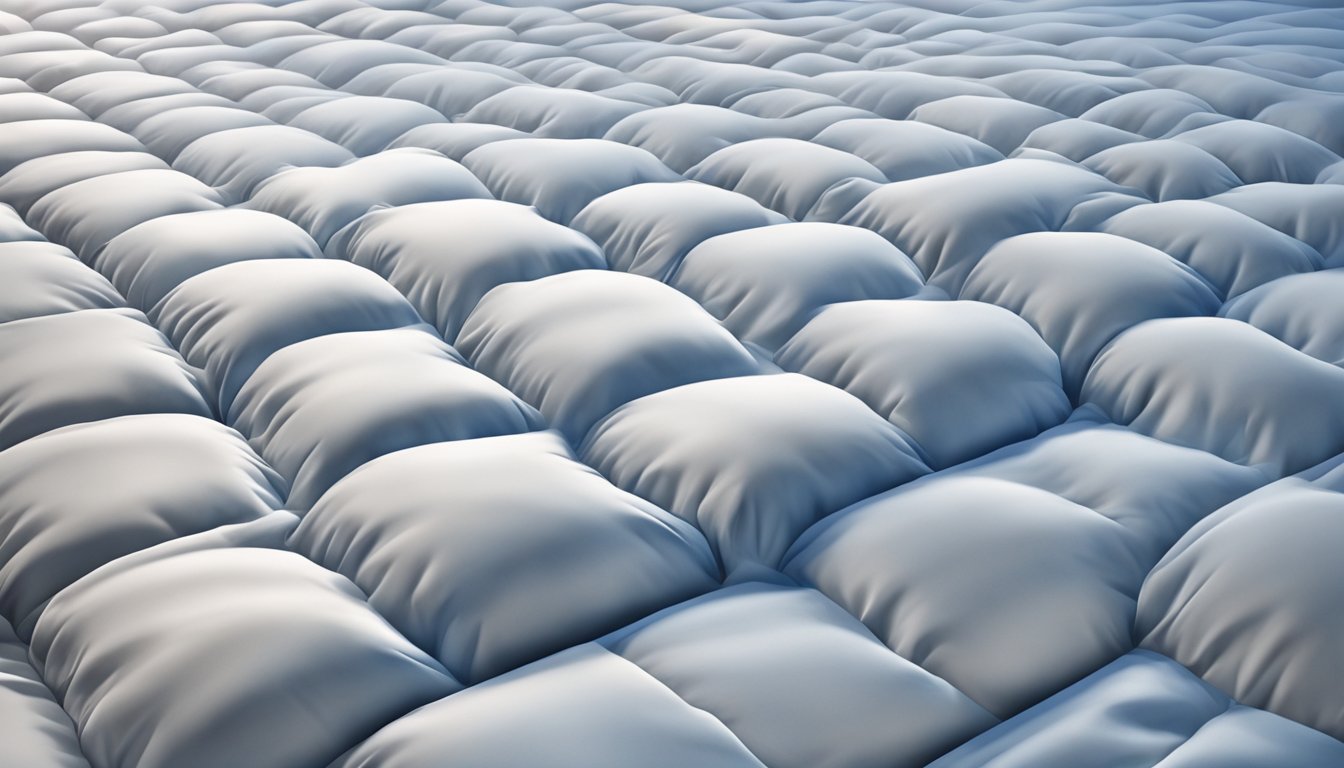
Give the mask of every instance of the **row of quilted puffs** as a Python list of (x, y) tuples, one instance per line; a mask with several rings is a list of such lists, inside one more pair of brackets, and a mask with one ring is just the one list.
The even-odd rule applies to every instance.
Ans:
[[(192, 139), (181, 126), (142, 131), (171, 94), (207, 94), (162, 75), (63, 72), (43, 60), (6, 85), (0, 197), (17, 211), (4, 219), (4, 413), (0, 415), (0, 613), (13, 627), (4, 693), (20, 764), (231, 765), (426, 765), (450, 755), (470, 765), (531, 765), (564, 755), (579, 765), (919, 765), (983, 731), (945, 764), (1042, 764), (1084, 732), (1098, 760), (1190, 765), (1243, 760), (1319, 766), (1339, 757), (1341, 736), (1333, 541), (1338, 541), (1342, 400), (1339, 291), (1340, 241), (1329, 216), (1331, 187), (1272, 185), (1205, 202), (1143, 204), (1134, 190), (1062, 161), (1020, 158), (858, 191), (853, 208), (798, 224), (813, 208), (722, 177), (687, 184), (669, 162), (619, 144), (532, 138), (483, 143), (467, 152), (349, 148), (298, 130), (272, 133), (328, 152), (310, 168), (294, 145)], [(1205, 221), (1224, 241), (1183, 242), (1161, 216)], [(933, 193), (950, 201), (936, 212), (907, 202)], [(478, 128), (437, 123), (461, 141)]]

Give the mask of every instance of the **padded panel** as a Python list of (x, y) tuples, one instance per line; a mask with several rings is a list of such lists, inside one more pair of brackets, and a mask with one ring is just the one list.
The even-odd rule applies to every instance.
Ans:
[(249, 207), (283, 216), (304, 228), (321, 248), (339, 230), (371, 209), (435, 201), (490, 197), (489, 191), (464, 167), (431, 151), (408, 148), (378, 153), (335, 168), (300, 168), (284, 171), (266, 180), (256, 191), (249, 202)]
[(572, 221), (573, 228), (587, 235), (602, 247), (612, 268), (665, 281), (675, 272), (683, 257), (698, 244), (716, 235), (786, 222), (786, 217), (768, 210), (748, 197), (696, 182), (633, 185), (598, 198), (585, 207)]
[(582, 234), (545, 220), (529, 207), (500, 201), (470, 199), (405, 206), (369, 212), (343, 231), (328, 244), (327, 253), (375, 271), (404, 294), (427, 321), (433, 323), (446, 340), (455, 340), (469, 314), (490, 290), (504, 283), (526, 281), (573, 270), (606, 268), (601, 249)]
[(262, 259), (311, 258), (321, 254), (310, 237), (295, 225), (277, 216), (245, 209), (229, 208), (162, 216), (132, 227), (115, 236), (92, 264), (107, 276), (132, 305), (149, 312), (178, 285), (190, 278), (217, 267), (242, 261)]
[(1161, 317), (1214, 315), (1220, 306), (1219, 298), (1197, 273), (1154, 248), (1119, 237), (1099, 233), (1041, 232), (1009, 238), (994, 246), (972, 270), (959, 297), (999, 305), (1026, 319), (1060, 357), (1065, 388), (1075, 398), (1097, 353), (1119, 333), (1143, 321)]
[(1232, 702), (1223, 694), (1165, 656), (1140, 649), (1121, 657), (1070, 687), (970, 741), (930, 764), (930, 768), (1004, 768), (1049, 765), (1073, 765), (1085, 768), (1124, 765), (1157, 765), (1223, 714)]
[[(256, 766), (317, 765), (337, 757), (344, 748), (402, 714), (460, 687), (437, 663), (400, 637), (368, 606), (359, 590), (346, 580), (292, 553), (266, 548), (203, 547), (195, 550), (147, 551), (66, 590), (51, 602), (33, 634), (32, 656), (80, 729), (81, 746), (95, 764), (111, 766), (234, 766), (241, 748)], [(191, 695), (199, 689), (211, 691), (209, 698)]]
[(84, 266), (65, 248), (48, 243), (29, 241), (0, 243), (0, 283), (8, 288), (0, 298), (0, 324), (22, 319), (67, 313), (87, 309), (109, 309), (124, 306), (123, 299), (106, 279)]
[[(1119, 335), (1098, 357), (1082, 386), (1081, 399), (1100, 408), (1117, 422), (1163, 440), (1204, 450), (1239, 463), (1261, 465), (1276, 476), (1300, 471), (1344, 450), (1344, 371), (1299, 352), (1247, 324), (1223, 318), (1176, 318), (1144, 322)], [(1311, 410), (1299, 407), (1301, 403), (1313, 403)]]
[(40, 765), (55, 768), (88, 768), (89, 764), (81, 751), (74, 725), (27, 659), (27, 648), (15, 635), (8, 623), (0, 618), (0, 725), (0, 732), (6, 746), (5, 761), (12, 765)]
[(1236, 768), (1251, 768), (1258, 765), (1271, 764), (1294, 768), (1310, 768), (1344, 761), (1344, 749), (1340, 742), (1312, 729), (1265, 711), (1234, 703), (1225, 714), (1209, 722), (1189, 740), (1160, 763), (1160, 768), (1193, 768), (1197, 766), (1215, 764)]
[[(655, 615), (604, 640), (603, 644), (641, 667), (685, 698), (728, 724), (762, 760), (780, 767), (826, 766), (833, 767), (921, 766), (948, 746), (995, 723), (995, 718), (949, 684), (886, 649), (859, 622), (815, 591), (752, 584), (730, 587)], [(835, 737), (843, 740), (847, 748), (835, 751), (827, 745)]]
[(1156, 440), (1083, 411), (1064, 424), (1027, 441), (1013, 444), (956, 468), (951, 474), (1002, 480), (1045, 490), (1100, 513), (1128, 529), (1144, 562), (1153, 565), (1191, 527), (1218, 508), (1272, 480), (1272, 475), (1255, 468), (1241, 466), (1201, 451)]
[(1043, 765), (1109, 766), (1124, 764), (1160, 766), (1166, 768), (1202, 765), (1255, 766), (1268, 764), (1305, 767), (1332, 764), (1344, 754), (1339, 741), (1275, 715), (1237, 704), (1166, 657), (1146, 651), (1136, 651), (1121, 658), (1063, 692), (973, 740), (931, 764), (931, 768), (966, 766), (1002, 768)]
[(1145, 574), (1128, 530), (1091, 510), (1041, 490), (1001, 480), (934, 476), (860, 503), (824, 521), (800, 541), (786, 562), (786, 571), (802, 583), (816, 587), (862, 621), (894, 651), (947, 680), (999, 718), (1008, 718), (1129, 650), (1135, 599)]
[(7, 174), (16, 167), (30, 160), (65, 152), (98, 150), (103, 151), (134, 152), (143, 151), (143, 146), (136, 139), (109, 126), (84, 119), (46, 118), (0, 123), (0, 166), (0, 174)]
[(464, 165), (479, 177), (501, 199), (534, 207), (544, 218), (564, 224), (570, 222), (588, 203), (610, 192), (636, 184), (673, 182), (681, 179), (648, 152), (617, 143), (592, 139), (518, 138), (490, 142), (468, 153), (463, 159)]
[(301, 259), (266, 259), (222, 265), (185, 281), (166, 296), (151, 313), (152, 319), (163, 329), (190, 365), (202, 370), (222, 413), (229, 413), (237, 393), (260, 364), (275, 351), (295, 342), (331, 333), (398, 328), (419, 324), (419, 317), (404, 298), (372, 272), (345, 262)]
[[(258, 458), (235, 431), (197, 415), (153, 414), (119, 417), (61, 428), (30, 439), (0, 454), (0, 611), (26, 638), (44, 603), (58, 592), (99, 567), (122, 556), (181, 536), (258, 518), (282, 506), (285, 482)], [(126, 477), (137, 477), (137, 483), (126, 483)]]
[[(993, 305), (967, 301), (861, 301), (835, 304), (823, 310), (779, 350), (775, 360), (786, 370), (802, 373), (840, 387), (861, 400), (913, 438), (933, 468), (946, 467), (1033, 435), (1064, 420), (1072, 409), (1061, 385), (1059, 359), (1023, 319)], [(952, 418), (964, 425), (956, 431), (941, 428)]]
[(743, 141), (718, 151), (686, 171), (687, 177), (743, 194), (795, 221), (814, 218), (823, 202), (841, 183), (856, 179), (878, 184), (888, 181), (881, 171), (866, 161), (842, 151), (795, 139), (777, 138)]
[(165, 169), (147, 169), (108, 174), (75, 182), (49, 193), (34, 204), (28, 213), (29, 221), (49, 239), (64, 244), (87, 262), (95, 258), (111, 239), (126, 229), (161, 216), (220, 208), (222, 200), (214, 190), (188, 175)]
[[(367, 590), (372, 604), (421, 647), (431, 652), (463, 681), (478, 682), (607, 631), (639, 616), (714, 587), (717, 571), (702, 536), (676, 518), (615, 488), (577, 461), (553, 432), (432, 444), (393, 453), (371, 462), (334, 487), (305, 518), (290, 543), (298, 550), (347, 576)], [(392, 489), (398, 492), (395, 503), (386, 502)]]
[(1045, 107), (1011, 99), (969, 94), (964, 94), (925, 103), (915, 108), (910, 114), (909, 119), (943, 127), (971, 137), (1006, 155), (1016, 149), (1029, 134), (1039, 127), (1064, 118), (1061, 114)]
[(336, 768), (427, 768), (438, 765), (445, 754), (483, 768), (545, 763), (558, 768), (620, 768), (631, 765), (665, 768), (693, 765), (709, 768), (761, 768), (762, 764), (713, 716), (691, 706), (633, 664), (595, 645), (582, 645), (423, 708), (389, 725), (332, 765)]
[(542, 427), (540, 414), (498, 384), (466, 366), (458, 352), (421, 328), (329, 334), (301, 341), (277, 351), (265, 360), (240, 390), (230, 412), (230, 420), (289, 483), (287, 509), (306, 510), (341, 477), (378, 456), (422, 444), (525, 432)]
[(1229, 209), (1206, 201), (1190, 200), (1137, 206), (1116, 214), (1101, 226), (1106, 232), (1152, 246), (1194, 269), (1223, 297), (1229, 299), (1277, 278), (1320, 269), (1324, 265), (1320, 254), (1303, 242)]
[(412, 128), (441, 121), (444, 116), (430, 107), (409, 100), (367, 96), (345, 96), (337, 99), (324, 100), (301, 109), (286, 121), (289, 125), (314, 133), (346, 148), (360, 158), (382, 151), (396, 138)]
[(812, 142), (845, 151), (865, 160), (877, 168), (891, 181), (901, 181), (989, 163), (1002, 159), (1002, 154), (982, 142), (959, 133), (916, 121), (895, 121), (869, 118), (836, 122), (813, 137)]
[[(1078, 166), (1038, 159), (1014, 159), (880, 186), (860, 202), (840, 221), (876, 230), (911, 256), (931, 283), (956, 294), (974, 265), (997, 241), (1023, 233), (1064, 229), (1077, 208), (1089, 202), (1126, 206), (1140, 202), (1121, 193), (1124, 189)], [(945, 200), (943, 205), (928, 208), (919, 202), (931, 199)]]
[(1199, 147), (1226, 163), (1242, 182), (1249, 184), (1274, 181), (1297, 183), (1312, 183), (1326, 166), (1339, 162), (1339, 156), (1308, 138), (1279, 127), (1249, 120), (1233, 120), (1196, 128), (1179, 135), (1175, 140)]
[(1226, 304), (1221, 313), (1225, 317), (1244, 321), (1313, 357), (1344, 368), (1344, 302), (1335, 301), (1344, 287), (1344, 269), (1332, 269), (1313, 274), (1297, 274), (1267, 283)]
[(1344, 471), (1338, 458), (1300, 476), (1286, 479), (1230, 504), (1192, 529), (1155, 568), (1141, 595), (1136, 634), (1146, 647), (1169, 655), (1246, 705), (1263, 708), (1340, 738), (1344, 733), (1344, 704), (1340, 697), (1339, 668), (1322, 661), (1336, 651), (1344, 624), (1340, 622), (1338, 561), (1330, 552), (1338, 537), (1344, 498)]
[(1337, 215), (1340, 205), (1344, 203), (1344, 185), (1300, 185), (1277, 182), (1266, 182), (1244, 186), (1214, 197), (1211, 201), (1248, 216), (1309, 245), (1324, 258), (1327, 266), (1344, 266), (1344, 225)]
[(544, 88), (533, 86), (515, 86), (485, 98), (460, 117), (467, 122), (485, 122), (507, 126), (545, 138), (568, 139), (595, 138), (600, 137), (624, 118), (644, 109), (643, 105), (575, 89)]
[(147, 324), (137, 311), (121, 309), (95, 309), (14, 321), (0, 326), (0, 357), (6, 361), (0, 380), (0, 451), (39, 434), (68, 425), (126, 415), (146, 413), (179, 413), (210, 416), (212, 412), (204, 399), (195, 373), (172, 353), (163, 336)]
[(347, 149), (300, 129), (278, 125), (263, 125), (230, 129), (204, 136), (185, 147), (173, 162), (173, 167), (192, 175), (222, 190), (236, 200), (247, 199), (260, 183), (288, 165), (330, 167), (339, 166), (354, 159), (354, 155)]
[(1084, 161), (1084, 165), (1119, 185), (1136, 189), (1149, 199), (1157, 202), (1207, 198), (1240, 186), (1242, 180), (1219, 159), (1195, 145), (1171, 140), (1155, 140), (1145, 142), (1127, 143), (1097, 152)]
[(169, 166), (157, 157), (143, 152), (92, 149), (57, 153), (35, 158), (22, 163), (0, 177), (0, 196), (21, 213), (26, 214), (32, 206), (48, 194), (69, 184), (98, 176), (137, 170), (165, 169)]
[(496, 288), (481, 301), (462, 329), (457, 345), (477, 369), (498, 380), (536, 408), (575, 445), (581, 441), (593, 424), (617, 407), (638, 397), (696, 381), (753, 374), (759, 370), (756, 359), (692, 300), (655, 281), (640, 276), (593, 270), (580, 270)]
[(859, 300), (909, 298), (924, 289), (922, 276), (908, 257), (873, 232), (855, 227), (816, 222), (806, 222), (755, 228), (711, 237), (689, 251), (668, 284), (694, 298), (741, 340), (755, 344), (771, 355), (828, 304)]
[(774, 567), (795, 538), (815, 521), (851, 503), (903, 483), (929, 471), (905, 435), (848, 394), (795, 373), (704, 381), (652, 394), (622, 406), (595, 427), (585, 442), (582, 457), (618, 485), (659, 505), (702, 529), (729, 571), (749, 562)]

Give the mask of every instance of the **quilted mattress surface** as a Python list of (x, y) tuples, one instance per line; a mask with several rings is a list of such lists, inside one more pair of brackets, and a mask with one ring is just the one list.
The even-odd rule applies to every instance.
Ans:
[(0, 0), (0, 768), (1328, 768), (1344, 762), (1344, 12), (1338, 0), (1046, 0), (523, 2), (499, 0)]

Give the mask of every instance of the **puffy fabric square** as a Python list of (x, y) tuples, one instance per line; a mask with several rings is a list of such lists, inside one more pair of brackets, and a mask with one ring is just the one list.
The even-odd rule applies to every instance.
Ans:
[(1087, 371), (1102, 348), (1123, 331), (1143, 321), (1161, 317), (1178, 317), (1216, 314), (1221, 301), (1198, 273), (1154, 248), (1104, 233), (1040, 232), (1005, 239), (993, 247), (971, 271), (959, 297), (996, 304), (1027, 320), (1060, 357), (1066, 391), (1076, 397)]
[(187, 279), (217, 267), (237, 262), (264, 259), (311, 258), (322, 255), (313, 240), (298, 226), (278, 216), (240, 208), (227, 208), (161, 216), (130, 228), (114, 237), (92, 263), (108, 278), (133, 306), (149, 313), (169, 293)]
[(924, 123), (913, 121), (897, 121), (869, 118), (836, 122), (811, 138), (813, 143), (843, 150), (872, 164), (891, 182), (932, 175), (1002, 160), (1002, 154), (972, 137)]
[(1155, 140), (1144, 142), (1126, 143), (1096, 153), (1083, 162), (1085, 166), (1121, 186), (1135, 189), (1154, 202), (1208, 198), (1235, 188), (1242, 183), (1235, 173), (1217, 158), (1192, 144), (1170, 140)]
[(689, 251), (668, 284), (694, 298), (739, 338), (772, 354), (828, 304), (871, 299), (896, 299), (914, 296), (924, 289), (922, 276), (907, 256), (871, 231), (827, 223), (809, 222), (762, 227), (724, 234), (706, 240)]
[[(1117, 422), (1159, 439), (1204, 450), (1239, 463), (1265, 466), (1270, 473), (1281, 475), (1303, 470), (1344, 450), (1344, 371), (1301, 353), (1248, 324), (1221, 318), (1175, 318), (1149, 321), (1133, 327), (1113, 340), (1100, 354), (1083, 383), (1080, 400), (1095, 405)], [(1311, 411), (1300, 407), (1302, 403), (1314, 403)]]
[(73, 723), (28, 661), (26, 647), (15, 635), (8, 622), (0, 618), (0, 737), (4, 740), (6, 761), (14, 765), (41, 765), (56, 768), (88, 768), (89, 764), (82, 753)]
[(1225, 504), (1269, 482), (1272, 476), (1255, 468), (1238, 465), (1208, 453), (1167, 443), (1097, 419), (1093, 413), (1081, 412), (1064, 424), (1027, 441), (1016, 443), (955, 468), (950, 474), (1003, 480), (1042, 489), (1094, 510), (1130, 530), (1146, 561), (1152, 566), (1191, 527)]
[(1210, 198), (1210, 202), (1224, 206), (1265, 224), (1310, 246), (1324, 258), (1327, 266), (1344, 266), (1344, 226), (1336, 214), (1344, 200), (1344, 185), (1333, 184), (1292, 184), (1280, 182), (1265, 182), (1257, 184), (1249, 184)]
[[(860, 768), (866, 766), (920, 766), (949, 746), (996, 723), (995, 718), (948, 683), (889, 651), (858, 621), (815, 591), (752, 584), (732, 587), (666, 610), (602, 641), (604, 645), (640, 666), (693, 704), (719, 717), (768, 765)], [(844, 749), (831, 748), (832, 738), (844, 739)]]
[[(1065, 420), (1072, 408), (1062, 388), (1059, 358), (1022, 319), (993, 305), (967, 301), (855, 301), (827, 306), (780, 349), (775, 358), (781, 367), (830, 383), (859, 398), (911, 437), (934, 468), (947, 467), (1003, 445), (1032, 436)], [(959, 430), (942, 429), (950, 418), (964, 424)]]
[(81, 264), (67, 249), (47, 243), (31, 241), (0, 243), (0, 283), (9, 289), (0, 298), (0, 324), (12, 321), (89, 309), (110, 309), (124, 306), (123, 299), (106, 279)]
[(1220, 314), (1226, 317), (1246, 322), (1315, 358), (1344, 368), (1344, 303), (1333, 301), (1344, 288), (1344, 269), (1332, 269), (1309, 275), (1301, 274), (1273, 281), (1251, 291), (1226, 304)]
[(500, 381), (536, 408), (574, 444), (580, 443), (592, 425), (620, 405), (644, 395), (696, 381), (754, 374), (760, 367), (750, 353), (689, 298), (649, 278), (603, 271), (582, 270), (497, 287), (482, 300), (463, 327), (456, 344), (477, 369)]
[(444, 117), (432, 108), (412, 101), (371, 96), (345, 96), (328, 100), (323, 100), (301, 109), (285, 121), (291, 126), (314, 133), (346, 148), (359, 157), (370, 156), (383, 150), (396, 138), (412, 128), (441, 121)]
[[(292, 344), (267, 358), (240, 392), (231, 414), (234, 426), (251, 436), (260, 453), (289, 481), (287, 509), (306, 510), (336, 481), (377, 456), (422, 444), (524, 432), (543, 427), (540, 414), (498, 384), (466, 366), (458, 353), (422, 328), (334, 334)], [(333, 429), (331, 414), (341, 412), (340, 429)]]
[(1008, 768), (1047, 765), (1070, 765), (1085, 768), (1130, 764), (1182, 768), (1214, 764), (1242, 768), (1272, 764), (1302, 768), (1334, 764), (1344, 757), (1344, 745), (1321, 733), (1267, 712), (1240, 705), (1172, 660), (1152, 652), (1140, 650), (1127, 654), (1071, 687), (976, 738), (931, 764), (931, 768)]
[(28, 217), (47, 238), (65, 245), (86, 261), (92, 260), (114, 236), (134, 225), (165, 215), (221, 208), (222, 200), (215, 190), (188, 175), (165, 169), (147, 169), (108, 174), (75, 182), (49, 193), (36, 202), (28, 212)]
[(171, 162), (185, 149), (198, 139), (220, 131), (268, 125), (270, 121), (264, 116), (236, 107), (225, 102), (217, 104), (207, 103), (182, 104), (137, 121), (134, 126), (134, 135), (145, 143), (147, 149)]
[(544, 764), (558, 768), (623, 768), (634, 764), (651, 768), (676, 768), (692, 765), (708, 768), (762, 768), (763, 764), (713, 715), (691, 706), (637, 666), (597, 646), (590, 644), (573, 648), (420, 709), (386, 727), (334, 763), (332, 768), (429, 768), (440, 765), (444, 754), (481, 768)]
[(40, 93), (16, 91), (7, 91), (0, 95), (0, 106), (4, 107), (4, 123), (14, 123), (42, 119), (71, 119), (78, 120), (86, 117), (79, 109), (62, 101)]
[(1249, 120), (1232, 120), (1199, 127), (1178, 135), (1173, 139), (1202, 149), (1223, 161), (1242, 183), (1253, 184), (1272, 181), (1308, 184), (1314, 182), (1325, 168), (1339, 162), (1341, 158), (1333, 152), (1308, 138), (1279, 127)]
[(6, 205), (0, 205), (0, 231), (0, 242), (8, 243), (12, 242), (43, 241), (42, 235), (26, 223), (17, 213), (13, 207)]
[(908, 119), (942, 127), (977, 140), (1005, 155), (1018, 148), (1028, 135), (1040, 127), (1064, 118), (1064, 116), (1046, 107), (1018, 100), (971, 94), (962, 94), (924, 103), (912, 110)]
[(1332, 552), (1342, 520), (1339, 514), (1344, 498), (1344, 471), (1338, 458), (1301, 475), (1275, 483), (1230, 504), (1192, 529), (1155, 567), (1140, 596), (1136, 635), (1145, 647), (1169, 655), (1244, 704), (1266, 709), (1340, 738), (1344, 733), (1344, 707), (1340, 700), (1339, 667), (1323, 660), (1333, 655), (1344, 626), (1339, 608), (1339, 564)]
[(1172, 201), (1153, 205), (1140, 205), (1121, 212), (1104, 222), (1102, 227), (1106, 232), (1152, 246), (1192, 268), (1211, 285), (1221, 298), (1230, 299), (1258, 286), (1287, 275), (1315, 271), (1323, 266), (1321, 255), (1305, 243), (1230, 209), (1204, 201)]
[[(409, 130), (390, 144), (389, 149), (405, 147), (421, 147), (431, 149), (460, 162), (472, 151), (491, 142), (517, 138), (526, 138), (528, 134), (508, 127), (489, 124), (455, 122), (426, 124)], [(454, 85), (454, 92), (461, 91), (461, 80), (472, 72), (438, 71), (431, 73), (440, 79), (446, 74)], [(397, 87), (404, 86), (418, 79), (416, 75), (398, 80)], [(482, 76), (486, 73), (474, 73)], [(421, 98), (429, 99), (428, 95)]]
[(202, 371), (222, 413), (229, 413), (236, 395), (259, 365), (274, 352), (293, 343), (325, 334), (415, 326), (421, 322), (414, 310), (399, 293), (368, 270), (340, 261), (297, 259), (268, 259), (233, 263), (201, 273), (179, 285), (156, 306), (151, 317), (164, 330), (188, 363)]
[(453, 692), (461, 686), (436, 662), (411, 645), (369, 608), (362, 593), (347, 580), (293, 553), (267, 548), (210, 546), (145, 551), (67, 589), (51, 602), (34, 631), (31, 656), (79, 728), (80, 744), (93, 763), (100, 766), (234, 766), (241, 750), (253, 766), (275, 768), (325, 764), (361, 738), (418, 706)]
[(748, 197), (696, 182), (638, 184), (599, 197), (583, 209), (571, 222), (573, 228), (589, 236), (602, 247), (612, 268), (662, 280), (674, 274), (684, 256), (698, 244), (716, 235), (785, 222), (785, 217), (767, 209)]
[[(1038, 159), (1013, 159), (880, 186), (855, 206), (840, 222), (869, 228), (882, 234), (911, 256), (929, 281), (953, 295), (958, 292), (970, 271), (994, 243), (1011, 236), (1032, 232), (1065, 229), (1072, 217), (1090, 203), (1104, 206), (1110, 214), (1141, 201), (1123, 194), (1124, 189), (1078, 166)], [(919, 200), (944, 199), (946, 204), (931, 208), (920, 205)]]
[(26, 637), (45, 602), (67, 586), (106, 563), (161, 542), (221, 526), (257, 519), (280, 507), (285, 483), (250, 450), (237, 433), (199, 415), (154, 414), (119, 417), (69, 426), (40, 435), (0, 453), (0, 612)]
[(26, 214), (33, 205), (49, 193), (73, 183), (98, 176), (129, 171), (163, 169), (170, 167), (164, 161), (146, 152), (90, 149), (64, 152), (34, 158), (21, 163), (0, 177), (0, 195), (19, 212)]
[(518, 138), (490, 142), (468, 153), (462, 160), (463, 164), (480, 178), (500, 199), (531, 206), (547, 219), (564, 224), (570, 222), (588, 203), (610, 192), (636, 184), (677, 182), (681, 178), (648, 152), (619, 143), (592, 139)]
[(579, 269), (602, 269), (607, 266), (600, 249), (584, 235), (544, 219), (529, 207), (500, 201), (470, 199), (396, 207), (369, 212), (338, 234), (328, 245), (327, 253), (375, 271), (404, 294), (426, 320), (432, 323), (447, 340), (454, 341), (471, 311), (490, 290), (505, 283), (530, 280)]
[(758, 138), (762, 135), (779, 135), (784, 127), (777, 121), (703, 103), (679, 103), (635, 113), (612, 126), (603, 138), (637, 147), (651, 153), (673, 170), (683, 173), (716, 151), (737, 142)]
[(461, 117), (468, 122), (485, 122), (507, 126), (546, 138), (569, 139), (594, 138), (602, 136), (609, 128), (628, 116), (644, 109), (644, 105), (577, 89), (543, 88), (519, 85), (485, 98)]
[(584, 443), (583, 458), (622, 487), (655, 503), (702, 529), (728, 570), (753, 562), (774, 568), (790, 545), (811, 523), (854, 502), (918, 477), (929, 471), (906, 436), (857, 399), (839, 390), (794, 373), (703, 381), (656, 393), (624, 405), (597, 425)]
[(432, 444), (389, 454), (362, 467), (333, 488), (307, 515), (290, 542), (297, 550), (350, 578), (368, 592), (372, 605), (464, 681), (477, 682), (618, 627), (623, 623), (716, 586), (718, 570), (700, 533), (674, 517), (610, 485), (592, 470), (578, 463), (554, 433), (534, 434)]
[(947, 680), (997, 717), (1008, 718), (1128, 650), (1136, 595), (1145, 574), (1127, 530), (1089, 509), (1038, 489), (998, 480), (934, 476), (865, 501), (827, 519), (797, 543), (784, 570), (803, 584), (814, 586), (861, 620), (896, 653)]
[(181, 151), (173, 162), (173, 167), (201, 179), (237, 199), (245, 199), (253, 193), (259, 184), (287, 166), (337, 167), (356, 158), (349, 150), (306, 131), (283, 125), (267, 124), (235, 128), (206, 135), (191, 143)]
[(60, 153), (91, 150), (132, 152), (143, 151), (143, 145), (133, 137), (104, 124), (78, 118), (48, 118), (44, 119), (24, 119), (0, 123), (0, 158), (0, 173), (7, 175), (15, 168), (31, 160)]
[(796, 221), (812, 218), (830, 194), (841, 194), (839, 186), (853, 179), (879, 184), (888, 181), (881, 171), (866, 161), (842, 151), (795, 139), (776, 138), (743, 141), (714, 153), (687, 171), (687, 177), (741, 193)]
[(142, 314), (128, 309), (92, 309), (0, 323), (0, 359), (5, 360), (0, 379), (0, 451), (27, 439), (64, 426), (118, 416), (147, 413), (183, 413), (209, 417), (213, 413), (203, 397), (197, 377), (169, 347), (162, 334), (146, 323)]
[(427, 150), (403, 149), (380, 153), (334, 168), (291, 169), (271, 177), (259, 187), (248, 203), (251, 207), (286, 217), (303, 227), (321, 247), (341, 228), (373, 208), (467, 198), (490, 198), (489, 192), (471, 173), (456, 163)]

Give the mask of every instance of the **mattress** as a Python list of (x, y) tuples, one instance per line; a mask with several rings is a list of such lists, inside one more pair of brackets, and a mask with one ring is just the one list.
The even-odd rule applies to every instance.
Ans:
[(1319, 768), (1344, 765), (1344, 10), (1336, 0), (1044, 0), (527, 2), (493, 0), (0, 0), (0, 766), (7, 768), (1117, 768)]

